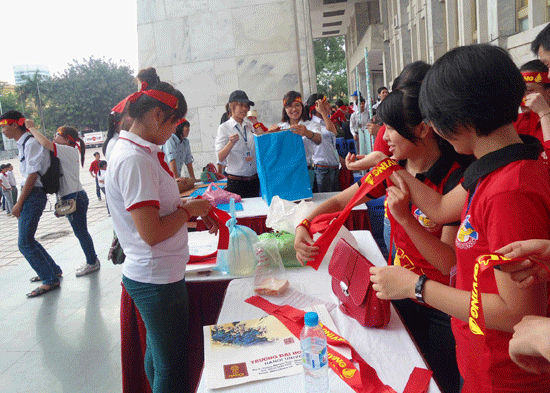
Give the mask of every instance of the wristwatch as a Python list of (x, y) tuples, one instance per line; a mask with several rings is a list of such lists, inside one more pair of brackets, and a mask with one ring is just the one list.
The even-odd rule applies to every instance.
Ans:
[(419, 277), (417, 282), (415, 286), (415, 296), (417, 301), (421, 303), (425, 304), (425, 301), (423, 297), (423, 290), (425, 282), (429, 279), (428, 278), (425, 274)]

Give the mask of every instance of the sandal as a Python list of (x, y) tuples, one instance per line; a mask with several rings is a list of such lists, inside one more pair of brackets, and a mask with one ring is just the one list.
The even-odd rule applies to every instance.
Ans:
[(50, 285), (46, 288), (42, 286), (38, 287), (34, 290), (26, 295), (29, 298), (37, 297), (42, 295), (53, 290), (58, 289), (59, 289), (61, 284), (58, 283)]
[[(35, 276), (30, 279), (30, 282), (38, 282), (42, 281), (42, 278), (39, 276)], [(58, 274), (57, 273), (56, 277), (61, 278), (62, 278), (63, 273), (62, 272)]]

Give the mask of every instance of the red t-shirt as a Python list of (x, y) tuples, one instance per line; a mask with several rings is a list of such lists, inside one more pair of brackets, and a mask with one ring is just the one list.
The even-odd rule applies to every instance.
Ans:
[(90, 166), (89, 171), (92, 172), (97, 175), (97, 174), (99, 171), (99, 164), (100, 160), (96, 160), (92, 161)]
[(385, 125), (382, 125), (377, 134), (374, 145), (373, 150), (383, 152), (386, 156), (391, 156), (388, 144), (387, 143), (383, 138), (386, 129)]
[[(467, 200), (462, 213), (462, 222), (456, 239), (457, 269), (456, 288), (468, 291), (472, 291), (473, 273), (476, 258), (480, 255), (490, 253), (514, 241), (529, 239), (550, 239), (550, 176), (548, 168), (540, 158), (540, 145), (531, 138), (532, 144), (515, 144), (484, 156), (473, 163), (465, 173), (463, 185), (472, 197), (468, 207)], [(487, 329), (485, 346), (476, 350), (476, 356), (481, 356), (484, 369), (480, 370), (468, 363), (469, 340), (473, 337), (467, 323), (452, 317), (452, 326), (457, 346), (457, 359), (461, 375), (466, 380), (473, 380), (478, 387), (477, 392), (550, 392), (550, 374), (535, 375), (524, 371), (511, 360), (508, 353), (508, 346), (513, 334), (497, 330)], [(484, 274), (479, 290), (483, 293), (498, 293), (493, 269)]]
[(330, 116), (330, 120), (338, 124), (339, 125), (341, 125), (341, 123), (346, 121), (346, 114), (351, 115), (354, 111), (346, 106), (342, 106), (338, 108), (338, 109), (334, 114)]
[[(428, 278), (449, 286), (450, 276), (442, 273), (428, 262), (414, 244), (403, 227), (397, 223), (391, 229), (396, 252), (393, 264), (404, 267), (419, 275), (426, 274)], [(456, 155), (451, 152), (441, 156), (439, 160), (426, 172), (415, 175), (419, 180), (441, 194), (445, 194), (450, 191), (461, 182), (464, 169), (455, 159)], [(441, 238), (443, 226), (432, 221), (417, 207), (411, 202), (411, 213), (426, 230), (439, 239)], [(368, 194), (369, 197), (378, 198), (386, 194), (385, 184), (382, 183)]]
[(535, 112), (531, 111), (527, 113), (520, 113), (517, 120), (514, 125), (519, 135), (529, 135), (534, 137), (538, 139), (543, 145), (544, 150), (541, 154), (541, 158), (546, 164), (550, 164), (549, 158), (550, 154), (550, 141), (545, 142), (544, 140), (540, 118)]

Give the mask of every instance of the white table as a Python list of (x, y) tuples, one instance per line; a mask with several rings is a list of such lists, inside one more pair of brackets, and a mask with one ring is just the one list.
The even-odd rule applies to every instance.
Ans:
[[(410, 336), (392, 306), (392, 314), (390, 324), (385, 329), (365, 328), (336, 308), (332, 311), (331, 315), (341, 335), (349, 341), (363, 358), (376, 370), (381, 380), (399, 393), (403, 390), (414, 367), (427, 367)], [(226, 294), (217, 323), (225, 323), (256, 318), (265, 315), (264, 311), (244, 302), (244, 299), (254, 295), (253, 288), (253, 278), (244, 278), (231, 281), (227, 289)], [(326, 264), (324, 262), (317, 272), (310, 267), (287, 270), (291, 287), (301, 292), (325, 301), (336, 303), (337, 299), (332, 293)], [(259, 381), (227, 388), (212, 390), (206, 389), (204, 372), (196, 392), (202, 393), (211, 392), (252, 392), (273, 393), (290, 392), (299, 393), (304, 391), (303, 374), (283, 378)], [(360, 251), (371, 261), (381, 267), (386, 263), (369, 231), (352, 231), (358, 242)], [(354, 392), (337, 375), (329, 371), (330, 392)], [(441, 392), (432, 378), (429, 389), (430, 393)], [(271, 302), (281, 304), (284, 298), (267, 297)]]

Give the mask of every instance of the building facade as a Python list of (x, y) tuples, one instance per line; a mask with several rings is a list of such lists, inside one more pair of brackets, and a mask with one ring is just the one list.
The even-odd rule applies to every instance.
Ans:
[(268, 126), (281, 120), (282, 98), (287, 91), (294, 90), (301, 92), (305, 98), (316, 90), (312, 39), (345, 35), (349, 93), (359, 89), (365, 96), (375, 100), (377, 87), (390, 86), (404, 66), (412, 61), (421, 60), (431, 63), (453, 47), (475, 43), (491, 43), (508, 49), (518, 66), (536, 57), (530, 51), (530, 43), (550, 19), (550, 0), (230, 0), (138, 0), (138, 44), (140, 68), (155, 67), (161, 79), (172, 83), (185, 95), (189, 108), (188, 119), (191, 124), (190, 141), (198, 172), (207, 162), (215, 162), (214, 141), (221, 116), (230, 93), (234, 90), (244, 90), (256, 104), (260, 120)]
[(16, 86), (22, 86), (25, 82), (25, 78), (33, 78), (36, 73), (42, 78), (48, 78), (51, 76), (50, 71), (48, 66), (44, 65), (14, 65), (13, 68), (15, 83)]

